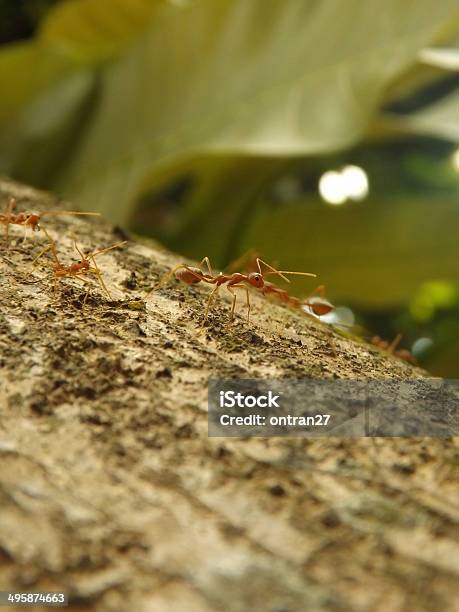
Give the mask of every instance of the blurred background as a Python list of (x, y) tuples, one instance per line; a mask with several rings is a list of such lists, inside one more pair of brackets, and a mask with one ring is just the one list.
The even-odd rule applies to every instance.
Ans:
[[(181, 254), (200, 260), (205, 254), (221, 269), (250, 249), (286, 269), (316, 272), (337, 309), (335, 319), (354, 326), (364, 336), (378, 335), (389, 340), (403, 333), (402, 346), (411, 350), (421, 364), (435, 374), (459, 378), (459, 11), (457, 0), (387, 0), (185, 0), (0, 0), (0, 173), (57, 192), (87, 210), (99, 210), (114, 222), (155, 238)], [(304, 278), (294, 283), (293, 291), (306, 296), (315, 286)]]

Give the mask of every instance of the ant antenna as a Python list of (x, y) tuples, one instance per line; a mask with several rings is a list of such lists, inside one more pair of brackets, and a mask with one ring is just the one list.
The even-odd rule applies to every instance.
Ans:
[(387, 350), (390, 352), (394, 352), (397, 347), (399, 344), (402, 338), (402, 334), (400, 333), (398, 333), (394, 339), (390, 344)]
[[(292, 271), (278, 270), (274, 268), (259, 258), (257, 258), (257, 262), (258, 268), (261, 275), (266, 276), (272, 274), (276, 274), (280, 276), (289, 283), (292, 282), (285, 276), (286, 274), (293, 275), (298, 275), (312, 277), (316, 277), (317, 275), (312, 273), (300, 272)], [(260, 263), (264, 264), (270, 271), (264, 274), (261, 271)]]
[[(256, 260), (257, 265), (259, 272), (262, 276), (266, 276), (270, 274), (275, 274), (281, 276), (286, 282), (290, 283), (290, 280), (286, 277), (284, 276), (282, 272), (278, 270), (271, 266), (261, 259), (257, 257)], [(263, 273), (260, 264), (262, 264), (270, 270), (271, 271), (264, 274)]]
[(46, 229), (47, 228), (43, 228), (43, 230), (49, 242), (49, 243), (45, 248), (40, 251), (39, 255), (35, 258), (33, 262), (33, 266), (35, 266), (36, 262), (47, 252), (51, 249), (52, 256), (55, 261), (59, 266), (60, 262), (58, 257), (56, 249), (55, 242), (49, 234)]
[[(313, 273), (300, 272), (294, 271), (289, 271), (281, 270), (283, 271), (278, 271), (278, 274), (282, 275), (285, 274), (294, 275), (298, 275), (312, 277), (317, 277), (317, 275)], [(288, 282), (290, 282), (287, 278)], [(271, 273), (266, 273), (269, 274)]]
[(72, 215), (96, 216), (101, 216), (101, 213), (97, 212), (92, 212), (72, 211), (45, 211), (42, 213), (40, 213), (40, 216), (50, 215), (54, 216), (65, 215), (69, 214)]
[(77, 251), (81, 258), (81, 260), (84, 260), (85, 258), (84, 254), (79, 248), (75, 240), (74, 241), (74, 247), (76, 251)]
[(93, 258), (98, 255), (105, 253), (111, 250), (122, 246), (126, 244), (127, 244), (128, 241), (121, 241), (109, 247), (107, 247), (103, 249), (97, 250), (87, 255), (87, 258)]

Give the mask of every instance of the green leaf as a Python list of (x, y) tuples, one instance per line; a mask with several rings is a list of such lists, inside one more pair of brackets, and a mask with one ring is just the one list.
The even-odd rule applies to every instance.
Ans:
[(47, 45), (58, 49), (78, 62), (92, 65), (99, 62), (114, 58), (118, 54), (147, 28), (160, 0), (102, 0), (69, 0), (58, 4), (50, 13), (40, 30), (39, 39)]
[(264, 0), (197, 0), (183, 5), (161, 4), (147, 33), (119, 63), (108, 68), (104, 76), (101, 100), (74, 162), (61, 177), (60, 187), (83, 204), (107, 212), (115, 221), (127, 221), (133, 203), (141, 194), (159, 186), (162, 175), (187, 157), (214, 153), (285, 156), (322, 153), (344, 148), (361, 138), (390, 81), (415, 62), (418, 52), (432, 41), (438, 32), (458, 11), (456, 0), (406, 2), (394, 0), (385, 4), (382, 12), (380, 1), (326, 0), (319, 2)]
[(57, 4), (47, 15), (35, 40), (5, 45), (0, 48), (0, 79), (3, 84), (0, 102), (0, 125), (10, 120), (29, 103), (34, 103), (35, 98), (84, 67), (95, 67), (108, 59), (113, 59), (146, 30), (155, 11), (161, 0), (94, 0), (69, 0)]
[(63, 79), (59, 79), (57, 83), (36, 94), (31, 102), (18, 112), (15, 122), (4, 126), (0, 136), (0, 165), (5, 173), (32, 184), (40, 186), (47, 186), (62, 166), (70, 162), (73, 150), (77, 145), (80, 134), (80, 127), (91, 108), (94, 101), (95, 88), (94, 75), (87, 71), (78, 71)]
[(70, 0), (58, 4), (50, 11), (35, 40), (7, 45), (0, 48), (0, 80), (4, 85), (0, 102), (0, 167), (2, 172), (39, 185), (50, 187), (58, 169), (69, 163), (88, 116), (91, 95), (95, 81), (95, 75), (84, 71), (115, 57), (147, 28), (159, 0)]
[(0, 126), (9, 122), (32, 100), (48, 88), (53, 86), (72, 71), (73, 67), (69, 61), (59, 53), (47, 47), (33, 41), (31, 42), (10, 44), (0, 48), (0, 82), (2, 82), (2, 94), (0, 98)]
[[(457, 201), (438, 198), (430, 200), (369, 200), (359, 203), (350, 203), (340, 207), (331, 207), (314, 200), (280, 206), (276, 209), (266, 206), (259, 209), (252, 222), (246, 226), (236, 256), (253, 247), (269, 261), (276, 261), (284, 269), (308, 271), (319, 274), (317, 281), (326, 285), (331, 299), (353, 304), (382, 307), (404, 304), (423, 283), (437, 281), (459, 282), (459, 244), (458, 240), (459, 208)], [(297, 292), (305, 294), (312, 288), (311, 282), (295, 281), (291, 284)]]

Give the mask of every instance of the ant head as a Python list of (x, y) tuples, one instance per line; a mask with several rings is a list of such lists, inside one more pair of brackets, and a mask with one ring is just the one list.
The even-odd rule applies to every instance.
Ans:
[(264, 285), (264, 280), (262, 275), (258, 272), (253, 272), (248, 275), (248, 282), (253, 286), (257, 288), (262, 288)]
[(28, 214), (26, 224), (32, 227), (33, 231), (36, 231), (40, 229), (39, 222), (41, 217), (37, 214), (33, 213), (29, 215)]

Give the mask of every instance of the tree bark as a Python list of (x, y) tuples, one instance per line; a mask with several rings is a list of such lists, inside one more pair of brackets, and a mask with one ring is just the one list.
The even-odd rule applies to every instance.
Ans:
[[(0, 292), (0, 590), (64, 591), (70, 595), (69, 610), (208, 611), (284, 610), (453, 611), (458, 591), (459, 547), (457, 541), (458, 498), (454, 480), (457, 451), (456, 439), (214, 438), (207, 437), (207, 380), (211, 377), (411, 378), (425, 376), (421, 370), (254, 294), (250, 325), (241, 309), (232, 328), (227, 327), (229, 301), (221, 298), (212, 309), (207, 326), (202, 326), (207, 289), (171, 282), (145, 300), (146, 292), (181, 259), (150, 242), (130, 239), (128, 245), (97, 258), (111, 295), (109, 299), (94, 281), (82, 308), (87, 287), (77, 280), (63, 279), (54, 290), (49, 258), (45, 254), (33, 269), (32, 262), (47, 242), (43, 231), (22, 243), (22, 232), (11, 227), (9, 249), (2, 240)], [(76, 260), (73, 239), (86, 251), (108, 246), (122, 239), (124, 233), (101, 219), (72, 216), (43, 216), (42, 225), (56, 242), (60, 259), (66, 263)], [(71, 208), (53, 196), (6, 180), (0, 181), (2, 201), (14, 194), (20, 210), (40, 211)]]

